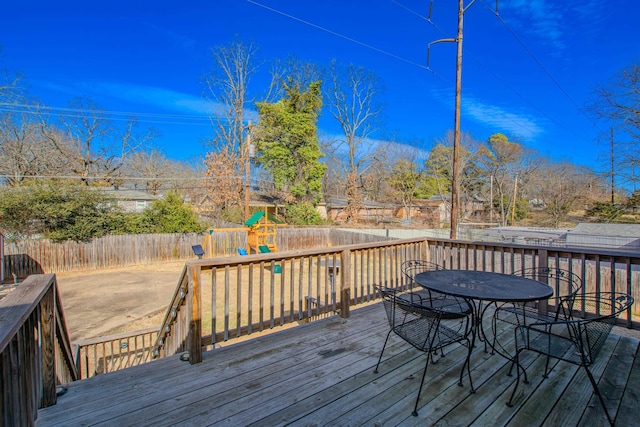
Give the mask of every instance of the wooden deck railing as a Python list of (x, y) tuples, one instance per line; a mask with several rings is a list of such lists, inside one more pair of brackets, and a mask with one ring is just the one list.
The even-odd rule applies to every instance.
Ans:
[[(191, 363), (200, 362), (202, 349), (230, 339), (294, 322), (306, 321), (318, 315), (336, 314), (349, 318), (349, 307), (376, 299), (373, 286), (379, 284), (400, 288), (406, 284), (399, 267), (407, 259), (424, 259), (433, 261), (448, 268), (466, 269), (510, 273), (523, 268), (539, 266), (555, 266), (575, 272), (584, 282), (583, 292), (621, 291), (629, 293), (640, 302), (640, 255), (627, 252), (598, 249), (533, 247), (513, 244), (457, 241), (446, 239), (416, 238), (305, 250), (271, 253), (239, 257), (205, 259), (187, 262), (154, 347), (155, 357), (188, 351)], [(634, 316), (639, 312), (637, 304), (621, 321), (628, 327), (640, 327)]]
[(155, 351), (156, 358), (188, 350), (191, 363), (197, 363), (201, 357), (201, 351), (192, 351), (241, 336), (287, 324), (307, 320), (316, 316), (336, 313), (347, 318), (352, 305), (370, 301), (375, 298), (373, 284), (385, 283), (392, 287), (404, 282), (399, 266), (404, 260), (426, 257), (427, 246), (425, 239), (407, 239), (381, 242), (223, 258), (203, 259), (187, 263), (158, 336)]
[(0, 302), (0, 419), (5, 426), (36, 419), (38, 408), (55, 404), (57, 387), (80, 378), (78, 367), (85, 371), (84, 377), (149, 360), (149, 343), (153, 340), (152, 358), (187, 351), (191, 363), (201, 362), (203, 350), (230, 339), (288, 324), (310, 320), (317, 316), (338, 315), (349, 318), (351, 306), (375, 300), (374, 284), (400, 288), (407, 282), (400, 271), (402, 262), (412, 259), (430, 260), (446, 267), (508, 273), (524, 268), (539, 266), (555, 266), (570, 270), (584, 280), (583, 292), (623, 291), (630, 294), (638, 301), (620, 322), (629, 328), (640, 328), (640, 323), (635, 320), (640, 302), (640, 254), (600, 249), (536, 247), (512, 244), (455, 241), (446, 239), (416, 238), (312, 249), (190, 261), (186, 263), (160, 329), (90, 340), (81, 343), (75, 358), (71, 348), (55, 275), (32, 275)]
[(31, 275), (13, 291), (0, 301), (0, 374), (1, 382), (0, 425), (31, 425), (36, 418), (38, 408), (50, 406), (56, 403), (57, 386), (79, 379), (74, 363), (62, 305), (59, 297), (55, 275)]
[(534, 267), (554, 267), (564, 269), (576, 274), (582, 279), (584, 286), (579, 295), (591, 292), (623, 292), (632, 295), (636, 301), (632, 310), (628, 311), (625, 317), (617, 320), (628, 327), (639, 328), (640, 324), (632, 319), (635, 314), (640, 314), (640, 254), (630, 252), (604, 249), (534, 247), (521, 245), (478, 242), (465, 242), (445, 240), (430, 240), (430, 259), (448, 268), (466, 269), (497, 272), (509, 274), (520, 269)]
[(152, 351), (158, 335), (158, 327), (83, 340), (73, 343), (76, 352), (75, 361), (80, 379), (88, 378), (96, 375), (114, 371), (141, 364), (152, 360)]

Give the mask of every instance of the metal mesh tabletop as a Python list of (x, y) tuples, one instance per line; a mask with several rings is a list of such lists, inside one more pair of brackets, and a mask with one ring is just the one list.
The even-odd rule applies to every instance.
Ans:
[(525, 302), (549, 298), (553, 293), (553, 289), (546, 284), (527, 278), (511, 275), (490, 272), (463, 270), (438, 270), (420, 273), (415, 276), (416, 282), (426, 288), (443, 293), (464, 298), (486, 301), (496, 301)]

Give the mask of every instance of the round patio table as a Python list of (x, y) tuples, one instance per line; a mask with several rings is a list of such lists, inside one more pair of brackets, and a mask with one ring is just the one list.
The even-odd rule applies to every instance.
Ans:
[(499, 273), (469, 270), (436, 270), (419, 273), (415, 277), (416, 282), (425, 288), (448, 295), (479, 301), (504, 302), (527, 302), (550, 298), (554, 291), (549, 285), (530, 279), (519, 276)]
[[(470, 304), (474, 308), (472, 314), (473, 341), (477, 334), (485, 335), (482, 326), (482, 315), (484, 311), (481, 309), (483, 301), (488, 302), (508, 302), (523, 303), (546, 299), (553, 295), (553, 289), (547, 284), (519, 276), (499, 273), (470, 270), (436, 270), (419, 273), (415, 277), (416, 283), (430, 290), (445, 294), (470, 300), (477, 304)], [(487, 339), (484, 339), (486, 351)], [(512, 357), (498, 352), (508, 358)], [(492, 350), (496, 350), (492, 344)]]

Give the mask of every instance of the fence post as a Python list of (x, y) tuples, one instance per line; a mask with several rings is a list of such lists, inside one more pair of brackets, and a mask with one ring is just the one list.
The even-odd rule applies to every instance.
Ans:
[(201, 315), (202, 311), (201, 306), (201, 266), (188, 265), (188, 288), (187, 299), (188, 303), (187, 310), (189, 321), (186, 348), (189, 354), (189, 362), (192, 364), (200, 363), (202, 360), (202, 320)]
[(341, 252), (341, 278), (340, 282), (341, 286), (340, 293), (340, 317), (345, 318), (349, 318), (350, 314), (350, 298), (351, 278), (350, 251), (346, 249)]

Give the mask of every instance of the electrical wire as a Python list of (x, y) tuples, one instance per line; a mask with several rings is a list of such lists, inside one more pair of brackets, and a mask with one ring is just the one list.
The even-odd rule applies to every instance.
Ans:
[(353, 43), (401, 61), (420, 68), (424, 70), (431, 71), (425, 66), (387, 51), (381, 49), (337, 32), (323, 27), (313, 23), (294, 16), (277, 9), (265, 5), (253, 0), (245, 0), (248, 2), (255, 5), (288, 18), (312, 27), (328, 33)]
[[(551, 120), (555, 121), (553, 118), (543, 111), (539, 109), (529, 101), (522, 95), (517, 92), (487, 67), (482, 64), (479, 60), (469, 53), (466, 54), (472, 58), (475, 62), (483, 68), (497, 80), (533, 107), (537, 109)], [(426, 21), (430, 24), (443, 35), (446, 36), (446, 33), (436, 24), (429, 18), (424, 16), (395, 0), (390, 0), (400, 7)], [(536, 132), (524, 125), (521, 121), (517, 121), (505, 115), (506, 119), (517, 126), (533, 134)], [(555, 122), (563, 127), (559, 122)]]
[(560, 91), (574, 106), (580, 113), (584, 113), (578, 105), (569, 94), (559, 83), (551, 74), (542, 63), (524, 43), (516, 33), (510, 27), (498, 12), (499, 11), (494, 10), (488, 5), (486, 4), (484, 0), (479, 0), (487, 9), (493, 13), (521, 46), (525, 51), (534, 61), (547, 76), (556, 86)]
[(213, 177), (183, 177), (185, 178), (177, 177), (144, 177), (122, 176), (90, 176), (68, 175), (21, 175), (17, 176), (8, 174), (1, 174), (0, 178), (9, 178), (32, 179), (64, 179), (95, 180), (106, 179), (129, 180), (148, 180), (167, 181), (209, 180), (223, 178), (227, 179), (232, 178), (242, 177), (242, 173), (237, 176)]
[[(231, 120), (231, 118), (220, 116), (166, 114), (156, 113), (147, 113), (127, 112), (108, 110), (101, 110), (61, 107), (53, 107), (37, 104), (36, 105), (16, 103), (0, 103), (0, 111), (16, 113), (37, 114), (48, 113), (58, 117), (75, 118), (80, 118), (85, 117), (88, 113), (105, 119), (127, 121), (133, 118), (139, 121), (147, 123), (168, 124), (197, 125), (210, 125), (211, 119), (222, 120)], [(173, 119), (186, 121), (169, 121)]]

